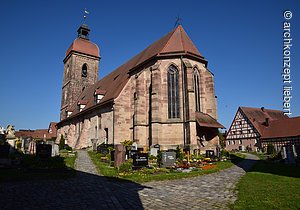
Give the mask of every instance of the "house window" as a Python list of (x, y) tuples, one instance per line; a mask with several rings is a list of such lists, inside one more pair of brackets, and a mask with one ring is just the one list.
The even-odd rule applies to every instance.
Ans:
[(230, 141), (228, 141), (227, 144), (230, 145)]
[(255, 144), (258, 142), (256, 138), (255, 140)]
[(239, 144), (242, 144), (242, 140), (239, 140)]
[(196, 111), (199, 112), (200, 112), (200, 95), (199, 80), (199, 73), (197, 68), (194, 68), (194, 76), (193, 74), (194, 80), (194, 85), (195, 101)]
[(179, 80), (178, 78), (179, 76), (177, 68), (173, 65), (171, 65), (168, 70), (167, 76), (168, 86), (168, 117), (169, 119), (174, 118), (179, 118)]
[(83, 64), (82, 69), (82, 77), (87, 77), (87, 64), (85, 64), (87, 63)]
[(235, 141), (233, 140), (232, 142), (234, 146), (235, 142)]

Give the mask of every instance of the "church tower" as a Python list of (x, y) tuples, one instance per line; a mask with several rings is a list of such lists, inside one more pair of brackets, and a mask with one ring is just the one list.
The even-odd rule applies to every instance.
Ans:
[(98, 72), (100, 56), (99, 48), (96, 44), (92, 43), (89, 39), (89, 35), (90, 29), (84, 22), (77, 31), (78, 32), (78, 36), (74, 41), (66, 52), (66, 56), (63, 61), (64, 63), (64, 72), (62, 90), (61, 109), (60, 116), (60, 120), (67, 118), (67, 112), (73, 107), (71, 107), (76, 101), (84, 89), (98, 81)]

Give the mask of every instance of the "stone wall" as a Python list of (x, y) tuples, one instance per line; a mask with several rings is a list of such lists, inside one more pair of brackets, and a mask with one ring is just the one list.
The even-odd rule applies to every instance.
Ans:
[[(81, 115), (70, 122), (58, 130), (58, 133), (67, 133), (68, 137), (68, 143), (74, 147), (79, 148), (91, 146), (91, 139), (98, 139), (98, 142), (105, 142), (118, 144), (125, 140), (133, 140), (141, 147), (149, 147), (149, 131), (152, 130), (152, 145), (157, 144), (162, 145), (162, 149), (174, 149), (179, 145), (183, 146), (184, 142), (183, 107), (183, 88), (182, 81), (183, 75), (181, 58), (160, 60), (133, 73), (118, 97), (115, 100), (113, 106), (105, 107), (100, 107), (87, 114)], [(189, 134), (191, 147), (196, 148), (198, 147), (195, 116), (195, 97), (193, 79), (193, 71), (194, 67), (198, 68), (200, 76), (201, 111), (207, 113), (216, 119), (216, 101), (215, 97), (213, 75), (206, 68), (204, 64), (192, 60), (184, 59), (187, 75), (187, 92), (186, 90), (189, 115), (186, 120), (189, 128)], [(168, 96), (167, 73), (170, 65), (176, 66), (179, 73), (179, 79), (180, 117), (176, 119), (168, 119)], [(108, 141), (105, 140), (107, 130), (108, 132)], [(149, 111), (151, 112), (152, 119), (149, 119)], [(214, 140), (218, 144), (217, 136)], [(151, 121), (151, 125), (149, 128), (149, 121)], [(150, 86), (152, 80), (152, 90)]]
[[(68, 106), (72, 105), (77, 100), (83, 89), (95, 83), (98, 79), (99, 58), (97, 58), (90, 56), (74, 52), (73, 51), (65, 61), (64, 66), (64, 71), (62, 91), (61, 108), (61, 120), (66, 118), (65, 112)], [(82, 77), (82, 67), (85, 63), (87, 66), (87, 77)]]

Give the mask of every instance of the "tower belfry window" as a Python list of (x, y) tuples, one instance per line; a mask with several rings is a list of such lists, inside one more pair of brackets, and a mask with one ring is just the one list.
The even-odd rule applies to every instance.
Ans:
[(87, 64), (83, 64), (82, 69), (82, 77), (87, 77)]
[(168, 70), (167, 76), (168, 88), (168, 117), (169, 119), (174, 118), (179, 118), (179, 76), (177, 68), (173, 65), (171, 65)]

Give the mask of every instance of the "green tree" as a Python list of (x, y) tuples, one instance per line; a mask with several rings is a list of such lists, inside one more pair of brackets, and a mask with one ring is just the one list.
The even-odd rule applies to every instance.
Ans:
[(62, 134), (61, 135), (61, 136), (59, 144), (59, 150), (63, 150), (65, 146), (65, 140)]
[(270, 155), (275, 153), (275, 151), (276, 153), (275, 148), (273, 144), (268, 144), (267, 147), (267, 154), (269, 154)]
[(223, 150), (224, 149), (226, 145), (225, 143), (225, 139), (224, 134), (219, 131), (218, 132), (220, 146)]

